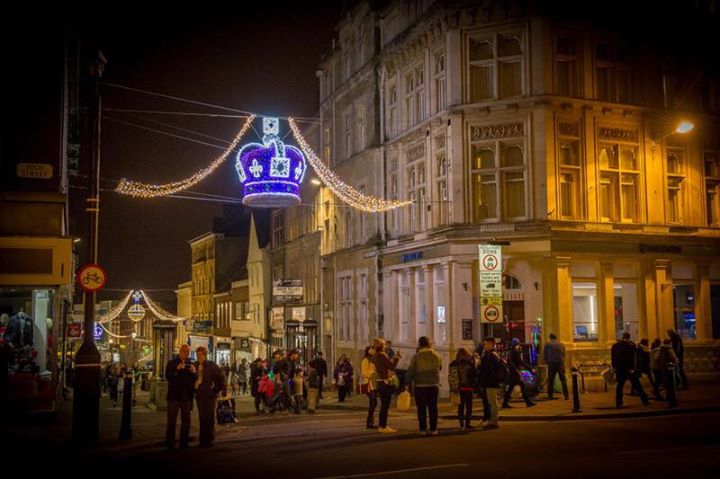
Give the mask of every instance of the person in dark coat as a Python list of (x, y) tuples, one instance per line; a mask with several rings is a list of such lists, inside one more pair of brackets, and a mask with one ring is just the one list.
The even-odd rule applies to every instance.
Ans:
[(623, 390), (625, 382), (629, 380), (632, 386), (632, 390), (637, 392), (640, 397), (643, 404), (648, 405), (648, 398), (644, 390), (641, 385), (635, 372), (636, 368), (636, 354), (637, 350), (634, 343), (630, 341), (630, 333), (624, 332), (621, 339), (611, 347), (611, 363), (616, 372), (617, 385), (616, 386), (616, 407), (623, 407)]
[(646, 375), (651, 386), (655, 389), (654, 381), (655, 381), (651, 368), (651, 356), (652, 352), (650, 346), (648, 338), (642, 338), (637, 347), (637, 375), (639, 380), (641, 380), (644, 373)]
[(495, 429), (499, 427), (499, 419), (497, 399), (497, 395), (500, 390), (500, 378), (502, 375), (501, 371), (505, 366), (495, 349), (495, 339), (492, 337), (488, 337), (483, 340), (483, 353), (481, 357), (481, 363), (478, 371), (479, 381), (479, 385), (484, 389), (483, 400), (484, 411), (483, 418), (483, 424), (486, 429)]
[(472, 412), (473, 395), (477, 385), (477, 370), (472, 357), (468, 351), (463, 348), (459, 348), (456, 354), (456, 359), (449, 364), (449, 383), (451, 391), (458, 394), (460, 400), (458, 407), (458, 418), (461, 430), (474, 429), (471, 424)]
[(344, 353), (340, 357), (334, 369), (334, 378), (337, 386), (338, 394), (338, 402), (344, 402), (348, 392), (352, 387), (352, 379), (353, 369)]
[(167, 363), (165, 373), (165, 378), (168, 382), (167, 407), (166, 446), (171, 450), (175, 449), (175, 435), (178, 412), (180, 413), (180, 448), (188, 448), (192, 406), (194, 391), (194, 385), (197, 378), (195, 365), (189, 360), (190, 348), (186, 343), (180, 347), (178, 356)]
[(308, 364), (316, 370), (318, 376), (319, 382), (318, 399), (322, 399), (323, 386), (324, 380), (328, 374), (327, 363), (323, 356), (323, 352), (317, 352), (316, 357)]
[(677, 359), (676, 370), (678, 389), (688, 389), (689, 387), (688, 380), (684, 368), (684, 345), (682, 337), (673, 329), (668, 329), (667, 332), (674, 352)]
[(256, 414), (260, 414), (261, 410), (260, 405), (265, 403), (263, 396), (259, 391), (259, 382), (266, 372), (261, 358), (256, 358), (250, 366), (250, 391), (251, 395), (254, 399), (254, 402)]
[(531, 370), (532, 368), (524, 362), (519, 339), (513, 338), (511, 341), (511, 349), (508, 356), (509, 376), (505, 386), (505, 391), (502, 408), (511, 408), (509, 403), (513, 390), (516, 385), (520, 386), (521, 393), (527, 407), (531, 407), (536, 405), (530, 398), (530, 397), (521, 376), (522, 370)]
[(565, 345), (557, 339), (556, 335), (551, 333), (549, 336), (549, 342), (544, 346), (543, 353), (544, 360), (548, 367), (548, 379), (547, 388), (548, 398), (552, 400), (554, 395), (554, 386), (555, 376), (559, 375), (565, 400), (569, 400), (569, 395), (564, 365), (565, 357)]
[(197, 375), (194, 385), (199, 418), (199, 437), (200, 447), (209, 447), (213, 445), (215, 429), (215, 416), (218, 396), (221, 391), (226, 396), (226, 378), (221, 368), (216, 364), (207, 360), (207, 349), (203, 346), (199, 346), (196, 351), (198, 361), (196, 365)]

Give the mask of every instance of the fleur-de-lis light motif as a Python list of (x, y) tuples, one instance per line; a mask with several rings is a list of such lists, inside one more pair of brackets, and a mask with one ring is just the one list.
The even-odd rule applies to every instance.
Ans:
[(301, 176), (302, 176), (303, 170), (302, 164), (300, 163), (295, 169), (295, 180), (298, 181), (299, 181)]
[(258, 163), (257, 159), (253, 159), (252, 165), (249, 169), (249, 170), (253, 175), (255, 178), (259, 178), (263, 170), (263, 166)]

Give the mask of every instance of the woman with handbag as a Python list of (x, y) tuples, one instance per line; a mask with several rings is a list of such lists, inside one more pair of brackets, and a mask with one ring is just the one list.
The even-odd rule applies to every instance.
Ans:
[(381, 338), (376, 338), (372, 341), (376, 351), (374, 359), (377, 376), (377, 393), (380, 398), (380, 402), (379, 423), (378, 432), (383, 433), (393, 433), (398, 431), (387, 426), (388, 414), (391, 400), (391, 396), (395, 388), (396, 376), (394, 372), (401, 357), (401, 355), (398, 351), (391, 360), (385, 352), (385, 340)]
[[(438, 399), (440, 379), (440, 372), (442, 365), (442, 359), (432, 348), (431, 341), (427, 336), (419, 337), (417, 353), (413, 357), (407, 370), (406, 383), (412, 384), (416, 403), (419, 427), (419, 434), (438, 435)], [(429, 429), (427, 421), (429, 414)]]
[(342, 354), (336, 364), (334, 371), (334, 378), (338, 393), (338, 402), (345, 402), (346, 395), (349, 387), (351, 387), (351, 379), (352, 369), (347, 359), (345, 354)]
[(377, 427), (374, 423), (374, 413), (377, 406), (377, 374), (373, 359), (376, 354), (375, 347), (371, 345), (365, 348), (365, 353), (361, 363), (361, 373), (359, 383), (359, 390), (360, 394), (367, 394), (369, 401), (368, 412), (366, 424), (366, 429), (376, 429)]

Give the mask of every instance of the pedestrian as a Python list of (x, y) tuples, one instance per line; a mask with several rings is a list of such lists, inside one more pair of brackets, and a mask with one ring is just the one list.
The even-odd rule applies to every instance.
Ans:
[(393, 359), (395, 357), (395, 353), (393, 349), (392, 348), (392, 342), (389, 340), (387, 340), (385, 345), (387, 354), (389, 359)]
[(292, 381), (292, 391), (293, 405), (295, 414), (300, 414), (304, 393), (304, 372), (302, 368), (299, 367), (295, 369), (294, 374)]
[(526, 403), (526, 407), (532, 407), (536, 405), (531, 399), (521, 375), (525, 371), (532, 371), (532, 367), (526, 364), (522, 356), (522, 351), (519, 339), (513, 338), (511, 341), (511, 348), (508, 357), (508, 361), (509, 375), (508, 380), (505, 385), (505, 391), (502, 408), (511, 408), (509, 402), (513, 391), (516, 385), (520, 387), (522, 397)]
[(289, 409), (292, 394), (288, 387), (291, 378), (292, 366), (292, 362), (289, 354), (283, 357), (282, 351), (276, 350), (273, 354), (273, 365), (272, 370), (274, 382), (274, 393), (270, 402), (271, 412), (280, 409)]
[(473, 403), (473, 396), (478, 380), (476, 367), (473, 358), (465, 348), (459, 348), (454, 361), (449, 364), (449, 383), (451, 391), (459, 395), (460, 401), (458, 408), (458, 418), (461, 430), (473, 429), (471, 423)]
[(260, 381), (265, 374), (265, 369), (261, 358), (256, 358), (251, 365), (250, 370), (250, 391), (251, 395), (254, 399), (255, 413), (257, 415), (261, 414), (260, 404), (266, 405), (263, 396), (259, 390), (259, 385)]
[(548, 398), (552, 401), (554, 394), (554, 388), (555, 376), (559, 375), (565, 401), (569, 399), (568, 389), (564, 365), (565, 357), (565, 345), (557, 339), (556, 334), (549, 333), (549, 342), (544, 346), (543, 353), (544, 360), (548, 367), (548, 377), (547, 388)]
[(112, 366), (110, 372), (108, 376), (108, 384), (109, 396), (111, 400), (113, 408), (117, 406), (118, 397), (119, 391), (119, 377), (120, 371), (119, 366), (116, 364)]
[(385, 352), (385, 340), (378, 337), (373, 340), (376, 352), (374, 358), (374, 362), (377, 374), (378, 394), (380, 398), (380, 402), (379, 423), (378, 432), (383, 433), (393, 433), (398, 431), (387, 426), (391, 396), (395, 389), (394, 382), (394, 372), (401, 357), (400, 353), (396, 353), (391, 360)]
[(333, 374), (338, 393), (338, 402), (344, 402), (349, 388), (351, 387), (351, 380), (352, 368), (347, 360), (346, 355), (342, 353), (337, 362)]
[(671, 342), (672, 348), (677, 358), (676, 371), (676, 383), (679, 389), (685, 390), (689, 388), (688, 380), (684, 368), (684, 352), (685, 354), (683, 339), (674, 329), (668, 329), (667, 333)]
[(629, 380), (631, 384), (631, 390), (635, 391), (640, 397), (643, 404), (648, 405), (648, 399), (646, 394), (639, 382), (636, 372), (636, 347), (630, 340), (630, 333), (624, 332), (621, 338), (611, 347), (611, 359), (612, 367), (615, 369), (617, 382), (615, 403), (617, 408), (623, 407), (623, 390), (625, 382)]
[(642, 338), (637, 346), (637, 376), (640, 381), (644, 373), (647, 377), (650, 385), (655, 389), (655, 382), (651, 366), (651, 357), (652, 351), (649, 345), (649, 338)]
[(364, 358), (361, 361), (361, 372), (359, 382), (360, 393), (368, 396), (368, 413), (366, 423), (366, 429), (377, 429), (374, 420), (374, 415), (377, 404), (377, 374), (374, 362), (374, 357), (376, 354), (375, 346), (372, 345), (365, 348)]
[(226, 378), (221, 368), (213, 362), (207, 360), (207, 350), (204, 346), (200, 346), (196, 349), (197, 361), (196, 367), (197, 373), (197, 377), (194, 385), (199, 418), (199, 442), (200, 447), (212, 447), (215, 435), (215, 419), (218, 395), (222, 392), (225, 397), (227, 387), (226, 382)]
[(484, 391), (483, 397), (484, 415), (483, 425), (485, 429), (495, 429), (499, 427), (499, 418), (497, 396), (500, 390), (500, 385), (507, 377), (508, 373), (507, 368), (498, 354), (495, 349), (495, 339), (492, 337), (486, 337), (483, 341), (483, 350), (480, 367), (478, 372), (480, 385)]
[(249, 368), (248, 364), (247, 359), (243, 358), (240, 364), (237, 368), (237, 380), (239, 392), (243, 395), (247, 394), (247, 389)]
[(673, 367), (677, 365), (678, 360), (672, 347), (671, 339), (666, 339), (657, 348), (657, 355), (655, 361), (655, 369), (657, 373), (656, 380), (656, 384), (662, 381), (665, 389), (669, 408), (674, 408), (677, 404), (676, 388)]
[(308, 364), (307, 387), (307, 409), (308, 413), (314, 413), (316, 409), (318, 398), (320, 380), (316, 369), (309, 364)]
[(194, 391), (194, 385), (197, 378), (196, 369), (189, 359), (190, 351), (190, 345), (182, 344), (179, 350), (178, 356), (168, 362), (165, 369), (165, 378), (168, 382), (167, 405), (166, 447), (171, 450), (175, 450), (175, 437), (177, 416), (180, 412), (180, 448), (188, 448), (192, 406)]
[[(412, 385), (416, 404), (419, 428), (419, 434), (427, 434), (435, 436), (439, 435), (438, 426), (438, 400), (440, 380), (440, 371), (442, 367), (442, 360), (432, 347), (431, 340), (425, 336), (421, 336), (418, 341), (418, 351), (411, 359), (406, 375), (406, 384)], [(428, 427), (428, 414), (429, 416), (429, 430)]]
[(318, 399), (323, 399), (322, 392), (323, 394), (324, 381), (328, 374), (327, 363), (323, 356), (323, 352), (317, 352), (314, 359), (310, 361), (309, 365), (313, 367), (316, 371), (318, 376), (319, 383), (318, 388)]

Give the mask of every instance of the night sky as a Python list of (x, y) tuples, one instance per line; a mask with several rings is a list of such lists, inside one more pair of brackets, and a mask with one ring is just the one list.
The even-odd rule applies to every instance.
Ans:
[[(317, 116), (318, 83), (315, 73), (322, 54), (330, 48), (341, 8), (340, 2), (204, 2), (183, 4), (176, 2), (114, 2), (100, 6), (89, 3), (80, 7), (88, 38), (95, 38), (109, 62), (102, 81), (269, 115)], [(132, 199), (107, 190), (101, 196), (99, 262), (107, 269), (109, 277), (105, 298), (121, 296), (119, 289), (140, 288), (160, 290), (154, 295), (172, 305), (177, 284), (190, 279), (190, 251), (187, 241), (211, 229), (212, 218), (221, 214), (222, 203), (176, 199)], [(159, 121), (230, 141), (244, 120), (240, 119), (147, 115), (133, 116), (121, 112), (105, 111), (102, 129), (101, 188), (112, 190), (120, 177), (161, 184), (185, 178), (210, 163), (221, 150), (139, 129), (117, 121), (129, 122), (217, 144), (217, 140), (191, 135), (147, 120)], [(61, 11), (47, 11), (38, 19), (33, 6), (27, 6), (2, 23), (13, 23), (14, 35), (5, 31), (3, 40), (14, 40), (13, 59), (19, 70), (32, 71), (32, 81), (18, 77), (11, 82), (15, 90), (26, 94), (13, 105), (25, 120), (15, 125), (17, 144), (24, 144), (28, 130), (45, 137), (42, 141), (29, 141), (35, 147), (27, 156), (57, 155), (57, 132), (53, 130), (57, 113), (53, 110), (57, 97), (57, 67), (62, 62), (62, 38)], [(103, 86), (103, 108), (135, 109), (192, 112), (229, 113)], [(226, 163), (192, 191), (237, 197), (241, 196), (232, 160)], [(77, 216), (70, 222), (75, 236), (85, 236), (85, 216)], [(85, 192), (75, 189), (70, 192), (76, 204), (83, 205)], [(37, 65), (37, 54), (52, 61)], [(257, 135), (251, 132), (246, 141), (258, 141)], [(281, 124), (281, 137), (287, 130), (287, 123)], [(83, 211), (74, 207), (74, 215)]]

